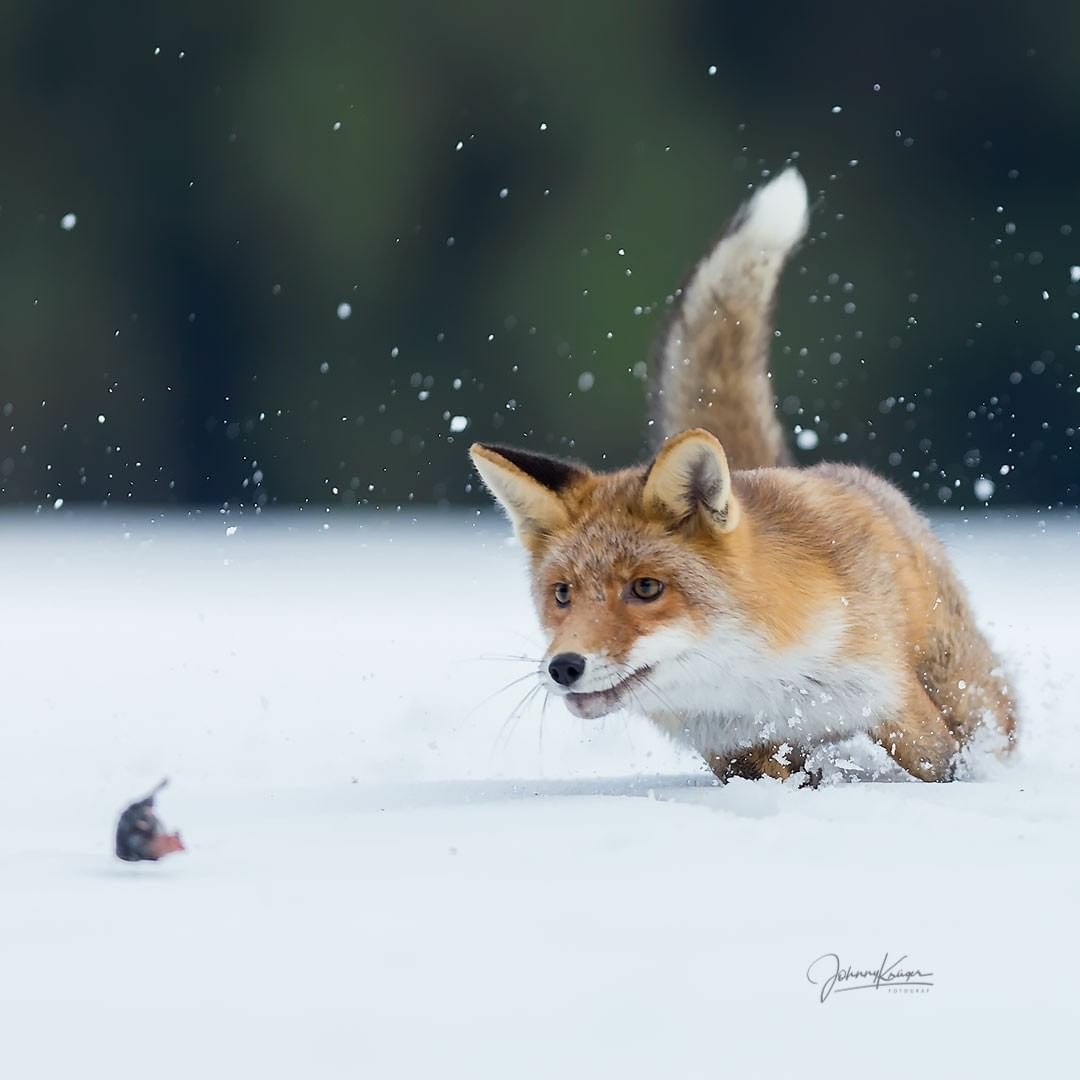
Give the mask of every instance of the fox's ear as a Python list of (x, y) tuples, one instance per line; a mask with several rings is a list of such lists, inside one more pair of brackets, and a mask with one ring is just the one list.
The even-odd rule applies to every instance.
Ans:
[(719, 441), (704, 429), (693, 429), (673, 437), (660, 449), (647, 474), (643, 497), (646, 507), (657, 509), (675, 519), (678, 524), (696, 526), (699, 522), (715, 532), (731, 532), (739, 521), (739, 507), (732, 491), (730, 471), (725, 453)]
[(473, 463), (488, 489), (507, 513), (522, 544), (533, 551), (546, 537), (570, 521), (567, 508), (560, 494), (576, 481), (587, 475), (587, 469), (559, 459), (512, 448), (476, 443), (469, 449)]

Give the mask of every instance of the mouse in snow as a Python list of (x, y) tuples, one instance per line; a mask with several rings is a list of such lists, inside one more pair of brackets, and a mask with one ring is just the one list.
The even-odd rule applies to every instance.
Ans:
[(129, 805), (120, 816), (116, 831), (115, 850), (117, 857), (125, 861), (156, 861), (170, 853), (186, 850), (178, 833), (168, 834), (154, 811), (154, 799), (166, 785), (168, 779), (163, 779), (147, 796)]

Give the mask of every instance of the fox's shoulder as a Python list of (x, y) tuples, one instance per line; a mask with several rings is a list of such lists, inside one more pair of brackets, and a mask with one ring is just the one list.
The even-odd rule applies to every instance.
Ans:
[(774, 467), (732, 472), (733, 490), (747, 507), (755, 509), (760, 513), (782, 517), (788, 514), (799, 516), (826, 514), (858, 508), (885, 513), (898, 519), (926, 522), (902, 492), (886, 479), (866, 467), (834, 463), (823, 463), (808, 467)]
[(938, 545), (927, 520), (896, 486), (867, 468), (845, 464), (826, 463), (804, 468), (767, 468), (733, 473), (733, 491), (758, 533), (780, 540), (787, 538), (805, 546), (807, 553), (818, 551), (839, 554), (847, 548), (853, 552), (871, 549), (895, 550), (897, 546), (924, 548)]

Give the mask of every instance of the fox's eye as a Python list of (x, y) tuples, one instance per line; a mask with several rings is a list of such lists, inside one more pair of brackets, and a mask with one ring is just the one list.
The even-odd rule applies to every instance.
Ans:
[(554, 590), (554, 596), (556, 604), (560, 607), (565, 607), (569, 605), (570, 601), (570, 588), (569, 584), (560, 582), (555, 585)]
[(662, 582), (656, 579), (645, 577), (633, 580), (630, 590), (637, 599), (645, 601), (655, 600), (663, 592), (664, 586)]

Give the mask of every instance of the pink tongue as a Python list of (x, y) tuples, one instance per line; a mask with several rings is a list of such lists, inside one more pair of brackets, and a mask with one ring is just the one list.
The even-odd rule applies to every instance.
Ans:
[(571, 694), (566, 696), (565, 701), (569, 710), (574, 715), (584, 719), (593, 719), (605, 715), (610, 712), (613, 704), (610, 694), (602, 692), (588, 695)]

